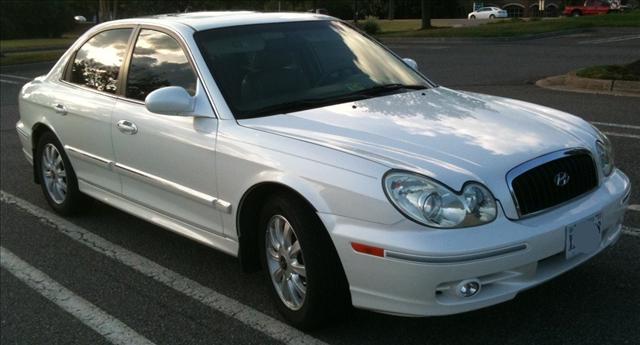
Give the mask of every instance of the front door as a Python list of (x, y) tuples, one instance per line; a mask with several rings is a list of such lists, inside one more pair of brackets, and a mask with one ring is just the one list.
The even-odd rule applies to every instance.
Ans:
[[(112, 117), (112, 132), (116, 161), (116, 170), (121, 174), (123, 195), (135, 202), (193, 226), (222, 235), (221, 216), (216, 204), (215, 153), (217, 122), (202, 86), (198, 81), (190, 63), (178, 41), (166, 33), (149, 29), (141, 29), (132, 53), (126, 84), (125, 97), (117, 102)], [(197, 103), (207, 105), (200, 108), (202, 117), (158, 115), (147, 110), (144, 104), (145, 97), (154, 90), (166, 86), (182, 86), (195, 98)]]

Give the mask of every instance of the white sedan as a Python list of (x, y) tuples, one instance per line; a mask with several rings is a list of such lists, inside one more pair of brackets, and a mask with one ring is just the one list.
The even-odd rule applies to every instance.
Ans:
[(479, 19), (487, 19), (504, 18), (508, 18), (508, 12), (497, 7), (482, 7), (468, 14), (468, 19), (472, 20)]
[(89, 196), (236, 257), (247, 271), (263, 269), (278, 308), (290, 323), (301, 328), (316, 327), (341, 315), (352, 306), (396, 315), (419, 316), (453, 314), (490, 306), (514, 298), (517, 294), (581, 264), (618, 240), (630, 190), (629, 178), (614, 166), (611, 144), (605, 135), (580, 118), (552, 109), (520, 101), (448, 89), (435, 84), (419, 73), (415, 61), (401, 58), (336, 18), (313, 14), (226, 12), (180, 14), (112, 21), (96, 26), (80, 38), (48, 73), (25, 85), (20, 93), (17, 129), (25, 154), (50, 206), (64, 216), (82, 210)]

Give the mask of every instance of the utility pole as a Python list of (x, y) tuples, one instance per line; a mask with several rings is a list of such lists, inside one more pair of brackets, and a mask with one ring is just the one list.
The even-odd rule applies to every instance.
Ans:
[(97, 17), (98, 23), (104, 22), (117, 19), (118, 0), (98, 0), (98, 13)]
[(357, 24), (358, 20), (358, 0), (354, 0), (354, 24), (358, 25)]
[(427, 29), (431, 27), (431, 7), (430, 9), (431, 2), (427, 0), (421, 0), (421, 14), (422, 12), (421, 21), (421, 29)]
[(388, 18), (390, 20), (396, 19), (395, 18), (395, 0), (389, 0), (388, 7), (389, 5)]

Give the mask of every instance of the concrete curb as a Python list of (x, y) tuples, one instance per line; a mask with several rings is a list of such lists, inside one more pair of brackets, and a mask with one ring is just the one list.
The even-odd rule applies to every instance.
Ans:
[(575, 70), (565, 75), (553, 76), (539, 80), (535, 83), (538, 87), (561, 91), (565, 91), (622, 96), (640, 97), (640, 81), (607, 80), (577, 77)]

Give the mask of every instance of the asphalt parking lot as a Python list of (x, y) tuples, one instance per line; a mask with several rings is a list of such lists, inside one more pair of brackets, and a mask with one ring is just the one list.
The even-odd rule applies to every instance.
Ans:
[[(0, 278), (0, 343), (5, 344), (99, 344), (103, 343), (224, 344), (317, 343), (342, 344), (637, 344), (640, 337), (640, 207), (627, 213), (625, 231), (618, 243), (587, 263), (551, 281), (520, 294), (516, 299), (496, 306), (459, 315), (428, 318), (403, 318), (356, 310), (345, 321), (326, 329), (305, 334), (284, 325), (269, 299), (263, 273), (243, 274), (236, 259), (178, 236), (115, 209), (96, 202), (85, 214), (66, 220), (52, 214), (33, 179), (30, 166), (23, 157), (14, 127), (18, 119), (17, 100), (18, 89), (29, 79), (47, 72), (51, 64), (4, 67), (0, 70), (0, 138), (1, 160), (0, 244), (4, 253)], [(388, 40), (389, 46), (401, 56), (414, 58), (426, 76), (447, 87), (514, 98), (557, 108), (581, 116), (607, 133), (615, 146), (616, 165), (630, 176), (634, 187), (630, 204), (640, 205), (640, 98), (568, 93), (541, 89), (532, 84), (538, 79), (595, 64), (627, 63), (640, 58), (640, 32), (636, 30), (611, 29), (536, 39), (511, 41), (427, 40)]]

